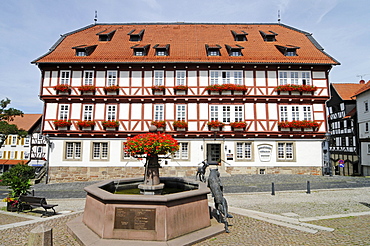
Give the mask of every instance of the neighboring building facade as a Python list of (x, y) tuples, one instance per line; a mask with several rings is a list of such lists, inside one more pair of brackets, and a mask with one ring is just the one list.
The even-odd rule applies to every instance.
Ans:
[(357, 109), (358, 113), (358, 123), (360, 148), (361, 164), (364, 177), (370, 175), (370, 80), (360, 90), (355, 93)]
[(9, 135), (3, 145), (0, 149), (0, 172), (4, 172), (8, 170), (14, 165), (21, 163), (27, 164), (29, 165), (42, 167), (45, 163), (46, 144), (39, 144), (45, 137), (40, 134), (41, 126), (41, 122), (42, 114), (24, 114), (23, 117), (17, 115), (13, 120), (8, 123), (17, 125), (18, 128), (27, 131), (28, 135), (24, 138), (21, 138), (17, 135)]
[[(42, 132), (50, 136), (51, 145), (49, 182), (142, 176), (143, 163), (124, 153), (123, 149), (126, 138), (147, 132), (152, 121), (165, 121), (165, 131), (179, 141), (180, 151), (162, 162), (161, 175), (194, 176), (196, 167), (203, 160), (222, 161), (221, 171), (233, 174), (274, 173), (321, 174), (322, 156), (321, 144), (326, 132), (326, 112), (325, 103), (329, 96), (329, 70), (339, 62), (327, 55), (309, 33), (281, 24), (231, 24), (143, 23), (139, 24), (98, 24), (88, 26), (62, 36), (47, 54), (33, 61), (42, 71), (40, 96), (44, 103)], [(290, 84), (302, 89), (315, 87), (315, 91), (278, 91), (278, 87)], [(208, 128), (208, 122), (219, 120), (226, 125), (221, 129)], [(174, 121), (184, 121), (188, 124), (184, 130), (173, 126)], [(244, 122), (245, 126), (241, 131), (232, 126), (232, 122)], [(110, 130), (104, 121), (119, 122)], [(313, 126), (303, 126), (304, 121), (315, 121)], [(299, 120), (299, 125), (282, 124)], [(213, 85), (226, 85), (216, 91)]]
[(361, 166), (359, 160), (359, 147), (357, 121), (356, 99), (353, 94), (365, 85), (362, 83), (332, 83), (330, 86), (330, 91), (331, 99), (327, 102), (328, 114), (328, 122), (330, 137), (330, 149), (329, 147), (331, 164), (333, 174), (342, 175), (361, 175)]

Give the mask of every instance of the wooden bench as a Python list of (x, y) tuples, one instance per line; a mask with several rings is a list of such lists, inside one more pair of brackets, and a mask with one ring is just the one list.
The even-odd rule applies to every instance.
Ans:
[(45, 211), (42, 216), (45, 215), (46, 215), (48, 209), (52, 209), (53, 210), (53, 214), (56, 214), (54, 207), (59, 206), (56, 204), (47, 204), (46, 200), (47, 199), (43, 197), (39, 197), (22, 195), (19, 198), (19, 210), (17, 211), (22, 211), (27, 207), (29, 207), (32, 212), (33, 207), (34, 208), (41, 207), (45, 209)]

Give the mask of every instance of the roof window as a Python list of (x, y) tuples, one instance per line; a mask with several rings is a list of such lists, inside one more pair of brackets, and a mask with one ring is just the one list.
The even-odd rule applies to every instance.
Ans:
[(205, 46), (206, 48), (207, 56), (218, 56), (222, 55), (220, 53), (221, 46), (217, 44), (215, 45), (210, 45), (206, 44)]
[(280, 46), (282, 45), (275, 45), (278, 50), (285, 56), (297, 56), (297, 49), (301, 48), (299, 47), (298, 47), (290, 45)]
[(163, 45), (156, 44), (156, 45), (152, 47), (156, 50), (155, 55), (158, 56), (168, 56), (169, 54), (169, 49), (170, 45), (169, 44)]
[(241, 33), (238, 33), (232, 30), (230, 31), (232, 32), (234, 39), (234, 41), (247, 41), (247, 39), (248, 38), (245, 36), (249, 34), (244, 31), (241, 31)]
[(136, 29), (131, 30), (128, 34), (129, 36), (130, 34), (130, 38), (129, 41), (138, 42), (138, 41), (142, 41), (143, 37), (143, 36), (145, 29), (140, 30), (142, 31), (136, 32), (135, 33)]
[(133, 55), (136, 56), (146, 56), (148, 53), (148, 51), (150, 47), (149, 43), (148, 45), (137, 45), (139, 44), (136, 45), (131, 47), (133, 50)]
[(91, 54), (95, 49), (98, 46), (96, 45), (90, 45), (92, 46), (85, 45), (82, 45), (74, 47), (71, 48), (76, 50), (76, 51), (75, 55), (78, 56), (87, 56), (91, 55)]
[(262, 31), (259, 31), (265, 42), (272, 42), (276, 41), (276, 37), (278, 34), (272, 31), (269, 31), (266, 33)]
[(243, 56), (242, 52), (240, 51), (245, 48), (239, 45), (232, 46), (228, 45), (225, 45), (226, 48), (228, 52), (229, 56)]
[(99, 41), (110, 41), (113, 37), (114, 34), (116, 30), (110, 31), (109, 32), (106, 30), (103, 31), (96, 34), (97, 35), (99, 36)]

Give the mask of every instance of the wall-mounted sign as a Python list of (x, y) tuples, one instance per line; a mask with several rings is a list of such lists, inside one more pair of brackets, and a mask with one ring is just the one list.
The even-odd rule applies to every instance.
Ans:
[(258, 148), (259, 155), (261, 163), (262, 162), (267, 162), (271, 161), (272, 146), (270, 145), (265, 144), (263, 145), (259, 145)]

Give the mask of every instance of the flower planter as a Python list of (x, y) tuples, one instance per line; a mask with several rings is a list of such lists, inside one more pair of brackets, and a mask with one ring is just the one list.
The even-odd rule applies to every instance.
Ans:
[(57, 94), (60, 95), (70, 95), (71, 91), (69, 90), (67, 91), (57, 91)]
[(164, 95), (164, 91), (153, 90), (153, 94), (156, 95)]
[(233, 131), (244, 131), (246, 129), (242, 128), (233, 128)]
[(88, 127), (81, 127), (80, 126), (81, 130), (86, 131), (91, 131), (95, 128), (92, 126)]
[(209, 91), (209, 94), (212, 95), (219, 95), (220, 94), (219, 91), (211, 91), (213, 90)]
[(302, 128), (292, 128), (292, 131), (302, 131)]
[(176, 130), (177, 131), (186, 131), (186, 128), (181, 128), (177, 127)]
[(162, 127), (159, 127), (158, 129), (157, 127), (157, 131), (162, 132), (166, 129)]
[(117, 129), (117, 127), (106, 127), (105, 130), (108, 131), (116, 131)]
[(291, 128), (280, 128), (280, 131), (291, 131)]
[(224, 90), (226, 91), (221, 91), (221, 94), (224, 95), (232, 95), (232, 91), (230, 90)]
[(13, 203), (15, 202), (7, 202), (7, 211), (11, 212), (15, 212), (19, 209), (18, 208), (16, 204)]
[(244, 95), (244, 91), (234, 91), (233, 94), (236, 95)]
[(302, 95), (313, 95), (315, 93), (313, 92), (302, 92)]
[(316, 129), (312, 128), (305, 128), (302, 130), (307, 131), (314, 131)]
[(290, 95), (290, 92), (288, 91), (279, 91), (278, 94), (281, 95)]
[(291, 95), (299, 95), (302, 94), (298, 91), (291, 91)]
[(210, 131), (222, 131), (222, 127), (210, 127)]
[(177, 95), (186, 95), (187, 93), (187, 91), (181, 90), (176, 90), (175, 93)]

